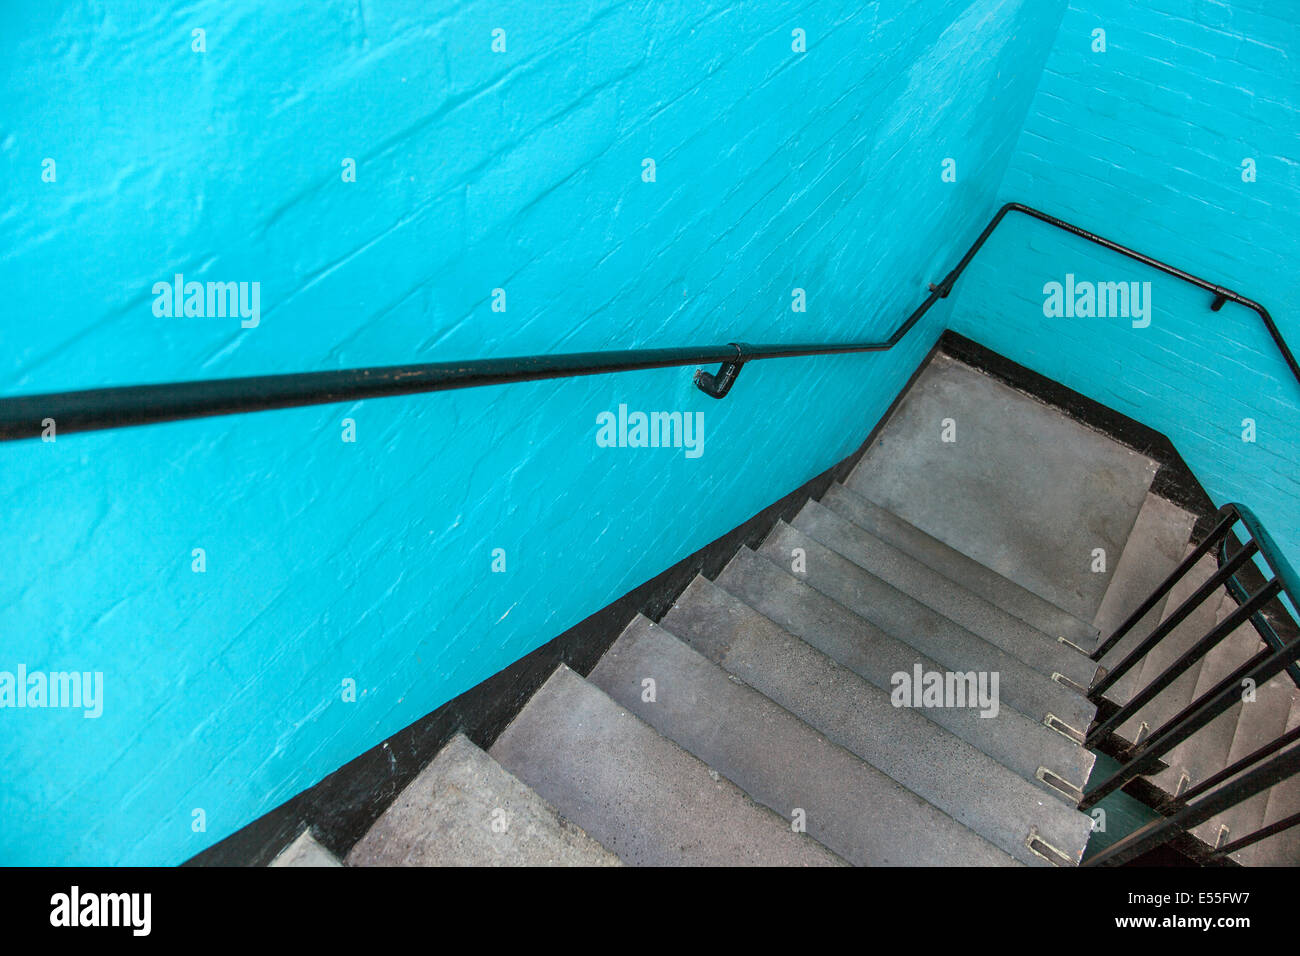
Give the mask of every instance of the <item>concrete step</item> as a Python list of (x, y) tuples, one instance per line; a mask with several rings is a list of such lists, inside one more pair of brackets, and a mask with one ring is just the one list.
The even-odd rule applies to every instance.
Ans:
[(755, 865), (760, 866), (845, 865), (843, 861), (805, 834), (795, 832), (788, 821), (750, 800), (739, 788), (635, 716), (570, 669), (561, 664), (489, 749), (495, 760), (627, 864), (659, 866)]
[[(1074, 421), (1052, 408), (948, 357), (939, 354), (918, 378), (845, 484), (919, 528), (1083, 620), (1094, 618), (1113, 570), (1157, 469), (1155, 462)], [(1103, 548), (1108, 556), (1106, 573), (1091, 572), (1095, 548)], [(956, 441), (945, 441), (945, 422), (950, 422)]]
[[(1206, 599), (1179, 625), (1150, 650), (1140, 664), (1140, 676), (1135, 686), (1137, 690), (1145, 688), (1214, 627), (1222, 594), (1215, 594)], [(1205, 661), (1202, 657), (1117, 730), (1117, 734), (1126, 741), (1134, 742), (1156, 730), (1192, 701), (1195, 685)], [(1185, 600), (1216, 572), (1217, 566), (1213, 558), (1207, 555), (1171, 589), (1165, 608), (1164, 619), (1175, 613)]]
[(268, 866), (277, 868), (288, 867), (340, 867), (344, 865), (336, 856), (319, 843), (309, 829), (303, 831), (299, 836), (280, 852)]
[[(1176, 747), (1164, 759), (1169, 768), (1152, 777), (1153, 782), (1167, 793), (1175, 794), (1212, 776), (1226, 767), (1242, 705), (1238, 702)], [(1192, 699), (1199, 699), (1263, 648), (1263, 643), (1252, 625), (1246, 624), (1231, 633), (1207, 655), (1198, 677)], [(1236, 602), (1223, 593), (1216, 614), (1216, 621), (1220, 622), (1237, 608)]]
[[(892, 637), (774, 563), (743, 547), (715, 580), (720, 587), (877, 688), (892, 692), (895, 673), (909, 674), (919, 665), (924, 672), (943, 671), (941, 665), (899, 640)], [(927, 711), (928, 718), (1057, 799), (1067, 799), (1037, 776), (1043, 766), (1075, 789), (1083, 789), (1096, 757), (1055, 731), (1005, 705), (994, 718), (984, 718), (970, 709), (948, 708)]]
[[(843, 747), (834, 744), (804, 722), (642, 616), (629, 625), (588, 676), (591, 683), (786, 819), (803, 819), (810, 836), (854, 865), (987, 866), (1012, 865), (1013, 860), (965, 827)], [(1025, 863), (1038, 860), (1024, 849)]]
[(401, 793), (347, 856), (352, 866), (617, 866), (621, 861), (579, 828), (561, 817), (554, 808), (461, 734), (457, 734)]
[(1090, 653), (1096, 646), (1100, 636), (1096, 628), (921, 530), (905, 520), (841, 484), (834, 484), (821, 499), (822, 504), (845, 517), (878, 538), (905, 552), (923, 564), (1047, 634), (1065, 639)]
[[(1117, 563), (1114, 576), (1094, 620), (1104, 639), (1113, 634), (1156, 589), (1180, 563), (1188, 548), (1188, 541), (1195, 519), (1190, 513), (1157, 496), (1148, 494)], [(1102, 658), (1103, 667), (1112, 668), (1145, 639), (1158, 624), (1168, 603), (1167, 595)], [(1119, 704), (1127, 703), (1139, 687), (1141, 669), (1139, 665), (1126, 673), (1106, 694), (1108, 699)]]
[(1082, 695), (1046, 676), (862, 569), (857, 565), (789, 525), (779, 521), (758, 552), (783, 567), (791, 567), (796, 548), (806, 556), (806, 572), (801, 576), (806, 582), (860, 616), (952, 671), (998, 674), (1001, 702), (1040, 723), (1051, 716), (1077, 731), (1086, 730), (1096, 710)]
[(876, 577), (1049, 677), (1058, 673), (1084, 688), (1090, 687), (1098, 666), (1079, 651), (1046, 634), (954, 582), (821, 504), (809, 500), (792, 523), (794, 527), (845, 557)]
[[(1255, 690), (1254, 700), (1244, 700), (1228, 758), (1229, 765), (1241, 759), (1285, 733), (1292, 712), (1296, 705), (1297, 691), (1289, 676), (1283, 671)], [(1233, 807), (1192, 831), (1207, 844), (1216, 845), (1224, 828), (1228, 831), (1222, 842), (1228, 842), (1249, 834), (1263, 825), (1270, 793), (1263, 792)]]
[(889, 692), (872, 685), (703, 577), (697, 577), (679, 598), (660, 624), (696, 650), (830, 739), (855, 754), (959, 822), (1024, 863), (1038, 864), (1043, 860), (1027, 848), (1026, 839), (1031, 830), (1077, 865), (1091, 832), (1092, 819), (1056, 799), (928, 718), (930, 711), (894, 706)]
[[(1260, 866), (1300, 866), (1300, 825), (1299, 825), (1237, 852), (1232, 857), (1243, 865)], [(1270, 825), (1300, 812), (1300, 775), (1295, 775), (1275, 785), (1268, 793), (1265, 812), (1261, 825)], [(1293, 695), (1293, 701), (1286, 725), (1287, 733), (1300, 724), (1300, 695)], [(1292, 744), (1290, 750), (1300, 744)]]

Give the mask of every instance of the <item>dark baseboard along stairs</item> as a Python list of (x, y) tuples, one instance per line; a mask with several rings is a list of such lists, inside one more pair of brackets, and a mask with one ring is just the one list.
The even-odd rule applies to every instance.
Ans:
[[(1076, 808), (1096, 758), (1081, 745), (1096, 710), (1083, 693), (1098, 670), (1087, 654), (1152, 592), (1188, 551), (1194, 516), (1150, 492), (1155, 462), (940, 353), (920, 376), (847, 481), (775, 527), (757, 550), (741, 549), (714, 581), (698, 576), (657, 624), (641, 616), (630, 623), (587, 677), (560, 666), (486, 752), (457, 735), (348, 853), (348, 865), (776, 865), (1075, 866), (1084, 855), (1095, 820)], [(1284, 673), (1167, 756), (1168, 767), (1145, 779), (1171, 795), (1197, 783), (1300, 721), (1296, 690)], [(1260, 649), (1260, 637), (1245, 626), (1154, 699), (1118, 735), (1133, 743)], [(997, 706), (895, 706), (895, 675), (923, 673), (997, 675)], [(1195, 831), (1210, 846), (1290, 815), (1300, 803), (1300, 776), (1223, 813)], [(1235, 604), (1226, 594), (1202, 607), (1108, 694), (1121, 705)], [(1214, 570), (1209, 559), (1100, 662), (1117, 662)], [(1299, 827), (1234, 853), (1239, 864), (1292, 864), (1300, 860)], [(340, 865), (305, 832), (272, 865)]]

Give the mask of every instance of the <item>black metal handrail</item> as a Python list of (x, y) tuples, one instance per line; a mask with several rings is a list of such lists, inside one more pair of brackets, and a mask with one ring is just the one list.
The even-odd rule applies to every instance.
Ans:
[(160, 423), (170, 421), (546, 379), (670, 367), (720, 363), (719, 372), (696, 371), (695, 382), (710, 397), (726, 397), (745, 362), (765, 359), (891, 350), (938, 300), (949, 295), (956, 281), (1008, 212), (1018, 212), (1132, 259), (1214, 294), (1209, 308), (1217, 312), (1229, 300), (1257, 312), (1298, 383), (1300, 366), (1265, 307), (1242, 295), (1026, 205), (1010, 201), (1001, 207), (956, 265), (938, 284), (931, 284), (929, 296), (882, 342), (756, 345), (737, 343), (708, 347), (619, 350), (365, 368), (114, 387), (0, 398), (0, 441), (40, 437), (52, 419), (58, 434)]
[[(1267, 646), (1128, 750), (1121, 767), (1104, 780), (1088, 788), (1079, 806), (1085, 811), (1130, 782), (1163, 766), (1159, 759), (1237, 703), (1245, 680), (1259, 688), (1284, 669), (1300, 687), (1300, 638), (1284, 642), (1260, 612), (1283, 593), (1295, 604), (1300, 595), (1300, 579), (1255, 514), (1243, 505), (1230, 503), (1217, 510), (1211, 531), (1167, 578), (1090, 656), (1098, 662), (1164, 599), (1204, 556), (1217, 549), (1218, 570), (1162, 620), (1153, 631), (1091, 685), (1088, 699), (1101, 706), (1106, 691), (1145, 659), (1150, 652), (1220, 588), (1228, 588), (1240, 606), (1215, 625), (1122, 706), (1095, 724), (1086, 737), (1085, 746), (1096, 747), (1227, 637), (1248, 621), (1254, 625)], [(1086, 865), (1119, 865), (1269, 788), (1300, 770), (1300, 747), (1285, 749), (1300, 739), (1298, 727), (1176, 796), (1165, 809), (1166, 817), (1134, 832), (1088, 861)], [(1221, 857), (1300, 823), (1300, 814), (1214, 848), (1213, 855)], [(1263, 560), (1271, 576), (1252, 591), (1247, 591), (1237, 577), (1257, 557)], [(1226, 544), (1238, 522), (1246, 529), (1247, 541), (1228, 557)]]

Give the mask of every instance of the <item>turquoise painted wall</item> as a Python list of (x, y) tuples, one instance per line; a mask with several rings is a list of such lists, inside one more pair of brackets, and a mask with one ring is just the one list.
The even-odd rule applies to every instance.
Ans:
[[(712, 342), (841, 339), (886, 334), (944, 273), (990, 213), (1064, 6), (1039, 0), (896, 0), (807, 4), (362, 2), (42, 3), (8, 7), (0, 34), (0, 167), (7, 187), (0, 209), (0, 393), (543, 352)], [(51, 708), (0, 709), (0, 863), (180, 863), (708, 542), (848, 454), (860, 443), (949, 319), (945, 302), (894, 353), (756, 363), (720, 404), (694, 389), (689, 370), (663, 370), (259, 414), (2, 445), (0, 466), (9, 494), (0, 522), (0, 670), (102, 672), (102, 717)], [(704, 412), (704, 451), (597, 448), (596, 415), (618, 408)], [(155, 283), (187, 280), (260, 283), (259, 322), (155, 314)], [(807, 312), (792, 312), (792, 289), (806, 289)], [(957, 182), (940, 179), (943, 159), (956, 159)], [(806, 31), (807, 52), (792, 50), (794, 29)], [(506, 571), (491, 571), (495, 548), (505, 549)]]
[[(1179, 0), (1071, 0), (999, 195), (1025, 202), (1254, 298), (1268, 308), (1294, 350), (1300, 349), (1300, 78), (1300, 3), (1253, 0), (1186, 2)], [(1300, 390), (1255, 313), (1234, 305), (1212, 313), (1208, 294), (1023, 217), (1010, 217), (958, 284), (952, 318), (954, 328), (1021, 363), (1167, 434), (1218, 505), (1235, 499), (1254, 509), (1296, 565), (1300, 563)], [(1081, 281), (1151, 281), (1151, 325), (1135, 329), (1131, 318), (1045, 318), (1043, 285), (1069, 274)], [(1093, 30), (1105, 30), (1106, 50), (1094, 50)], [(1255, 422), (1255, 442), (1243, 442), (1245, 419)], [(1253, 160), (1254, 181), (1244, 180), (1246, 159)]]

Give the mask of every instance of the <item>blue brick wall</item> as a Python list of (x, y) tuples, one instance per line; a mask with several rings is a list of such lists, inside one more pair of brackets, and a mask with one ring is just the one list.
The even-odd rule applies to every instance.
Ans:
[[(835, 0), (818, 4), (377, 2), (39, 3), (7, 9), (0, 35), (0, 167), (7, 187), (0, 213), (0, 393), (541, 352), (731, 341), (801, 341), (882, 335), (911, 310), (990, 214), (1064, 4), (1008, 0)], [(666, 370), (291, 410), (0, 446), (9, 504), (0, 520), (0, 669), (103, 671), (103, 716), (35, 709), (0, 711), (0, 862), (176, 863), (218, 840), (734, 526), (854, 450), (948, 321), (946, 302), (893, 353), (756, 363), (721, 404), (695, 390), (688, 370)], [(595, 416), (618, 407), (704, 412), (705, 452), (597, 448)], [(179, 272), (189, 280), (260, 282), (261, 321), (155, 316), (153, 286)], [(793, 288), (807, 290), (807, 312), (791, 311)], [(957, 160), (957, 182), (940, 180), (943, 159)], [(792, 51), (792, 30), (806, 31), (807, 52)], [(491, 572), (495, 548), (505, 549), (506, 572)], [(655, 182), (642, 181), (644, 158), (656, 160)], [(506, 290), (506, 311), (493, 311), (493, 289)], [(356, 681), (356, 703), (341, 700), (346, 679)], [(355, 420), (356, 442), (341, 441), (346, 418)]]
[[(1300, 341), (1300, 46), (1300, 8), (1294, 2), (1187, 0), (1071, 0), (1001, 189), (1001, 199), (1024, 201), (1251, 297), (1268, 308), (1295, 351)], [(1233, 499), (1252, 506), (1296, 563), (1300, 559), (1300, 390), (1255, 313), (1233, 304), (1211, 313), (1210, 295), (1021, 216), (1008, 220), (958, 285), (952, 320), (955, 329), (1168, 435), (1218, 505)], [(1137, 329), (1127, 319), (1045, 319), (1043, 285), (1070, 273), (1090, 281), (1151, 281), (1153, 306), (1151, 326)], [(1106, 52), (1092, 50), (1095, 29), (1106, 30)], [(1256, 442), (1242, 441), (1244, 419), (1255, 421)], [(1243, 181), (1243, 159), (1254, 160), (1256, 181)]]

